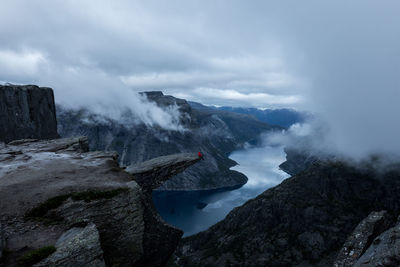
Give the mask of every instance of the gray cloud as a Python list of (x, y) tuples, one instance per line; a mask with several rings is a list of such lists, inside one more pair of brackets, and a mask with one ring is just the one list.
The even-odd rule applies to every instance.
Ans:
[(175, 116), (158, 112), (153, 117), (152, 107), (138, 100), (134, 91), (161, 89), (167, 93), (208, 104), (265, 107), (291, 106), (319, 112), (329, 125), (329, 145), (355, 157), (376, 151), (400, 152), (400, 127), (398, 122), (400, 91), (400, 29), (399, 2), (394, 0), (381, 1), (363, 0), (348, 1), (342, 0), (328, 2), (315, 0), (297, 1), (155, 1), (10, 1), (0, 2), (0, 80), (23, 83), (35, 83), (55, 87), (58, 102), (70, 105), (88, 105), (104, 111), (118, 109), (119, 102), (130, 107), (147, 121), (162, 121), (161, 116)]
[[(261, 107), (286, 105), (299, 102), (300, 98), (293, 89), (302, 82), (288, 67), (276, 41), (258, 34), (257, 30), (261, 28), (257, 19), (252, 19), (251, 14), (255, 7), (243, 9), (240, 3), (232, 4), (221, 2), (203, 2), (169, 1), (165, 4), (161, 1), (85, 1), (81, 3), (74, 1), (3, 1), (0, 5), (2, 12), (0, 20), (0, 67), (7, 70), (1, 74), (0, 80), (22, 82), (52, 83), (57, 91), (69, 90), (54, 72), (54, 65), (59, 71), (58, 76), (66, 76), (70, 70), (89, 70), (93, 73), (102, 73), (121, 85), (136, 91), (151, 90), (159, 90), (207, 103), (216, 104), (252, 105)], [(81, 87), (88, 91), (92, 90), (102, 95), (96, 83), (86, 84), (81, 83)], [(244, 95), (243, 100), (239, 98), (232, 98), (221, 90), (229, 90), (235, 95)], [(58, 97), (58, 101), (74, 101), (73, 94), (69, 94), (72, 100)], [(251, 101), (255, 94), (261, 97), (262, 101)], [(21, 70), (17, 63), (25, 61), (26, 65)], [(29, 59), (28, 55), (36, 55), (38, 59)], [(13, 57), (1, 57), (2, 53)], [(51, 65), (51, 71), (45, 68)]]
[(400, 126), (398, 116), (400, 109), (398, 102), (400, 98), (400, 26), (400, 17), (397, 13), (400, 7), (400, 2), (396, 1), (377, 2), (373, 1), (340, 1), (328, 2), (314, 1), (312, 6), (300, 5), (288, 12), (285, 22), (287, 32), (307, 56), (307, 61), (304, 65), (312, 84), (311, 90), (305, 96), (310, 107), (319, 113), (329, 126), (329, 130), (327, 138), (329, 145), (350, 156), (358, 158), (370, 153), (400, 153), (400, 144), (398, 137), (400, 133)]

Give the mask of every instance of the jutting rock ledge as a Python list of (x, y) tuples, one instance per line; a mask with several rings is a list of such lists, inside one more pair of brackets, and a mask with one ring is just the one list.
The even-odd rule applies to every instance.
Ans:
[(167, 156), (127, 168), (132, 174), (119, 167), (116, 153), (104, 152), (88, 152), (88, 143), (85, 137), (41, 141), (33, 139), (14, 141), (8, 144), (0, 143), (0, 250), (2, 258), (0, 264), (13, 267), (22, 256), (45, 247), (55, 247), (56, 251), (39, 262), (34, 266), (163, 266), (175, 249), (183, 232), (165, 223), (154, 209), (151, 198), (151, 189), (174, 174), (179, 173), (199, 160), (195, 154), (184, 154)]

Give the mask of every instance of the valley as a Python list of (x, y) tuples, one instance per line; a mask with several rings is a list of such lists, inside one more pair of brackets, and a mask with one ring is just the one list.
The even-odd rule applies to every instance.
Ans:
[(266, 145), (261, 147), (251, 147), (235, 151), (229, 157), (239, 164), (231, 168), (242, 173), (248, 177), (247, 183), (239, 188), (229, 189), (223, 189), (211, 191), (188, 191), (184, 192), (176, 191), (153, 191), (153, 200), (157, 210), (166, 222), (179, 228), (184, 231), (184, 236), (188, 236), (205, 230), (222, 219), (234, 208), (240, 206), (250, 199), (255, 197), (267, 189), (280, 183), (281, 181), (289, 176), (279, 169), (279, 164), (285, 161), (285, 155), (282, 147)]

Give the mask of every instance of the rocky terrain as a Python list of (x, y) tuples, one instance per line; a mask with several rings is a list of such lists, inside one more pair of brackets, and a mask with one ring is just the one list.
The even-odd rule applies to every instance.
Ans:
[[(12, 142), (0, 148), (0, 202), (1, 248), (4, 265), (12, 266), (27, 253), (46, 247), (55, 247), (55, 252), (35, 266), (116, 266), (162, 266), (174, 250), (182, 234), (180, 230), (166, 224), (158, 215), (152, 205), (150, 184), (158, 184), (200, 160), (195, 153), (168, 156), (135, 166), (128, 167), (128, 172), (118, 166), (116, 153), (106, 152), (88, 152), (87, 137), (43, 141), (33, 140), (21, 140)], [(142, 173), (144, 165), (147, 169)], [(143, 181), (143, 173), (147, 174)], [(151, 170), (156, 171), (150, 176)]]
[(58, 137), (57, 130), (56, 112), (55, 110), (54, 97), (52, 89), (40, 87), (34, 85), (18, 86), (9, 84), (7, 85), (0, 85), (0, 142), (7, 142), (18, 139), (30, 138), (49, 139)]
[[(86, 131), (97, 138), (91, 144), (86, 136), (50, 140), (58, 135), (53, 126), (45, 126), (46, 114), (50, 125), (55, 123), (51, 89), (28, 86), (2, 86), (0, 90), (0, 105), (4, 111), (24, 119), (21, 124), (7, 124), (6, 143), (0, 142), (0, 266), (166, 266), (259, 266), (400, 266), (400, 164), (392, 164), (376, 170), (374, 163), (354, 166), (336, 159), (322, 159), (311, 154), (288, 150), (287, 163), (283, 165), (294, 176), (230, 212), (225, 219), (203, 232), (181, 240), (182, 231), (165, 223), (156, 211), (151, 200), (152, 190), (161, 187), (177, 174), (185, 171), (190, 174), (200, 166), (206, 170), (202, 175), (213, 173), (220, 175), (224, 165), (235, 164), (226, 159), (226, 153), (252, 137), (261, 130), (273, 129), (257, 121), (250, 121), (245, 129), (239, 122), (249, 119), (221, 111), (194, 110), (184, 101), (155, 92), (148, 94), (148, 98), (161, 106), (175, 104), (179, 106), (183, 115), (181, 123), (194, 131), (171, 134), (160, 129), (149, 129), (142, 125), (135, 131), (113, 121), (99, 123), (85, 111), (61, 111), (65, 125), (72, 132)], [(121, 159), (125, 166), (120, 167), (117, 152), (89, 151), (89, 147), (97, 146), (110, 150), (114, 141), (125, 141), (136, 145), (140, 152), (128, 152), (127, 146), (122, 146), (125, 158), (135, 158), (136, 165)], [(187, 176), (178, 179), (165, 188), (181, 189), (218, 187), (235, 180), (206, 181), (203, 185)], [(18, 139), (7, 133), (20, 132), (23, 125), (29, 139)], [(202, 161), (191, 149), (205, 151), (206, 160)], [(175, 186), (179, 179), (190, 179), (183, 187)], [(154, 154), (148, 153), (142, 142), (157, 150)], [(167, 151), (186, 152), (166, 155)], [(150, 159), (149, 154), (163, 156)], [(1, 102), (16, 103), (12, 107)], [(219, 167), (213, 169), (213, 160)]]
[(162, 185), (160, 190), (206, 190), (241, 186), (247, 182), (247, 178), (243, 174), (229, 169), (237, 163), (227, 157), (230, 153), (248, 141), (255, 140), (262, 132), (279, 129), (279, 127), (273, 127), (255, 119), (251, 116), (222, 111), (204, 110), (193, 109), (185, 100), (163, 95), (162, 92), (146, 92), (145, 94), (149, 100), (154, 102), (161, 107), (177, 106), (181, 114), (181, 124), (188, 130), (184, 131), (169, 131), (156, 127), (149, 127), (143, 124), (136, 124), (132, 127), (114, 120), (101, 117), (86, 110), (67, 110), (57, 106), (59, 129), (60, 136), (67, 137), (82, 135), (88, 136), (90, 149), (94, 150), (117, 151), (120, 156), (119, 163), (124, 166), (161, 156), (176, 153), (182, 153), (196, 151), (200, 151), (205, 155), (204, 160), (195, 166), (172, 178)]
[[(225, 219), (205, 231), (183, 240), (176, 254), (175, 264), (181, 266), (332, 266), (344, 244), (358, 224), (372, 212), (386, 210), (389, 221), (400, 213), (400, 172), (397, 167), (382, 173), (369, 169), (359, 169), (334, 160), (334, 162), (314, 163), (310, 168), (286, 180), (281, 184), (266, 191), (257, 197), (230, 212)], [(381, 227), (362, 227), (372, 229), (373, 234), (362, 237), (365, 247), (369, 247), (365, 252), (362, 247), (363, 254), (358, 261), (363, 266), (397, 266), (388, 264), (384, 265), (368, 265), (368, 260), (384, 258), (381, 253), (386, 253), (389, 259), (391, 254), (400, 254), (392, 245), (398, 244), (397, 226), (380, 235), (383, 240), (370, 243), (388, 224), (381, 221)], [(337, 266), (352, 266), (340, 263), (340, 256)]]
[[(119, 155), (114, 152), (89, 151), (88, 137), (78, 137), (59, 139), (49, 139), (57, 136), (53, 94), (52, 89), (33, 86), (0, 86), (0, 105), (16, 122), (3, 119), (7, 143), (0, 142), (0, 266), (164, 266), (176, 247), (182, 235), (182, 231), (165, 223), (154, 209), (151, 197), (152, 190), (170, 177), (201, 161), (196, 153), (189, 153), (169, 155), (122, 169), (117, 160)], [(22, 136), (39, 138), (13, 140)], [(26, 129), (26, 135), (17, 134)]]

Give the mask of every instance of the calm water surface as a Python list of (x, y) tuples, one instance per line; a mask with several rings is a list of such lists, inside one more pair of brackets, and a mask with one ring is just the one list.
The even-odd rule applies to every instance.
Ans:
[(285, 154), (282, 146), (264, 146), (266, 147), (251, 148), (235, 151), (229, 156), (239, 164), (231, 169), (244, 173), (249, 179), (245, 185), (235, 190), (219, 192), (153, 192), (153, 198), (156, 208), (165, 221), (183, 230), (185, 236), (191, 235), (204, 230), (221, 220), (234, 208), (241, 205), (250, 199), (255, 197), (267, 189), (278, 184), (289, 175), (279, 169), (279, 164), (285, 161)]

